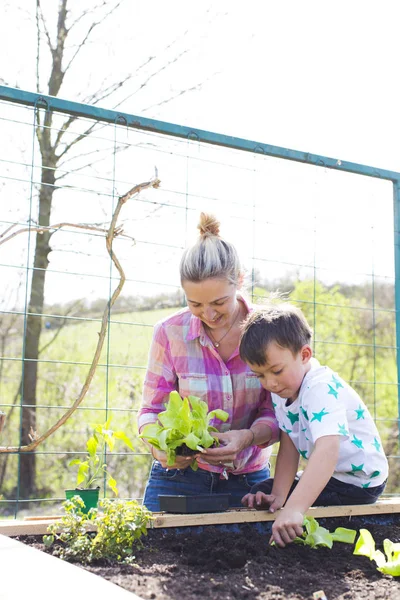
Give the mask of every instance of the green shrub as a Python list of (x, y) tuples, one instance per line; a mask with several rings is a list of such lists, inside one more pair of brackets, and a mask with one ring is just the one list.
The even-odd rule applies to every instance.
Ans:
[(87, 563), (97, 560), (104, 559), (115, 560), (121, 562), (130, 562), (134, 559), (133, 550), (141, 545), (140, 537), (147, 534), (147, 525), (152, 517), (151, 512), (134, 500), (115, 500), (105, 499), (100, 502), (101, 512), (96, 509), (92, 509), (86, 514), (82, 512), (84, 504), (80, 497), (74, 496), (72, 500), (68, 500), (63, 503), (65, 514), (61, 519), (51, 524), (48, 528), (49, 535), (43, 536), (43, 541), (48, 547), (58, 542), (52, 553), (65, 560)]

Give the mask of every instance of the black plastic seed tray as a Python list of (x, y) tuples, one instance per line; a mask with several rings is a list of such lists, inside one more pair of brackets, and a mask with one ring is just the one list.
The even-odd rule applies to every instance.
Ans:
[(162, 511), (174, 513), (194, 513), (217, 512), (226, 511), (229, 507), (229, 502), (230, 494), (214, 494), (210, 495), (195, 495), (191, 496), (179, 495), (159, 495), (160, 509)]

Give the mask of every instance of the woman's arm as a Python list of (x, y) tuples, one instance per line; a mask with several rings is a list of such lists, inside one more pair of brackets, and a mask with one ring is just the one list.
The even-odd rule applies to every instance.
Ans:
[[(152, 343), (150, 348), (147, 372), (145, 377), (141, 407), (138, 412), (138, 428), (139, 434), (145, 425), (156, 422), (159, 413), (165, 409), (165, 404), (168, 400), (170, 391), (177, 390), (177, 379), (170, 350), (169, 341), (162, 323), (155, 325)], [(148, 447), (154, 459), (158, 460), (164, 468), (175, 468), (184, 469), (188, 467), (194, 458), (177, 456), (174, 465), (167, 465), (167, 457), (166, 453), (150, 445), (147, 441), (143, 440), (144, 444)]]

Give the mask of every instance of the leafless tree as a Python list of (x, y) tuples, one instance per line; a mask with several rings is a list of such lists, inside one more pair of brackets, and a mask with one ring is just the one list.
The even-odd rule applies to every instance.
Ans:
[[(36, 109), (36, 133), (41, 159), (41, 175), (38, 193), (38, 215), (37, 224), (42, 230), (36, 234), (33, 266), (24, 349), (24, 367), (21, 390), (23, 400), (22, 411), (21, 446), (30, 445), (30, 432), (37, 429), (36, 419), (38, 364), (46, 275), (54, 230), (49, 229), (54, 197), (60, 181), (66, 174), (60, 170), (71, 156), (77, 156), (77, 145), (84, 140), (100, 125), (95, 121), (77, 132), (72, 132), (71, 126), (78, 118), (71, 116), (66, 118), (61, 126), (54, 127), (54, 115), (51, 110), (41, 110)], [(79, 79), (79, 59), (90, 44), (95, 33), (121, 8), (125, 0), (98, 0), (97, 4), (93, 1), (91, 9), (79, 8), (69, 0), (59, 0), (57, 13), (47, 13), (44, 7), (44, 0), (36, 0), (36, 26), (37, 40), (36, 85), (38, 93), (54, 96), (60, 95), (67, 75), (75, 73)], [(185, 53), (177, 49), (175, 57), (169, 52), (163, 62), (159, 62), (153, 71), (144, 70), (143, 80), (137, 84), (142, 69), (154, 60), (152, 56), (130, 73), (111, 83), (108, 77), (100, 87), (78, 98), (86, 103), (97, 104), (116, 97), (114, 107), (145, 88), (154, 77), (166, 70)], [(19, 454), (20, 466), (20, 494), (23, 499), (35, 495), (36, 453)], [(197, 89), (197, 84), (163, 99), (159, 103), (166, 102), (190, 89)], [(46, 86), (41, 85), (44, 72), (48, 79)], [(50, 73), (43, 69), (49, 58)], [(120, 94), (126, 89), (125, 96)]]

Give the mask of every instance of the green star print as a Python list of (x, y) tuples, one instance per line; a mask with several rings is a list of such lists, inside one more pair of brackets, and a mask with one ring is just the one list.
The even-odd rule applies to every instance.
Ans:
[(378, 452), (380, 451), (381, 447), (380, 443), (379, 442), (375, 436), (374, 438), (374, 442), (372, 444)]
[(338, 394), (338, 393), (336, 389), (334, 388), (328, 383), (328, 389), (329, 387), (328, 395), (333, 395), (337, 400)]
[(365, 419), (364, 412), (365, 412), (365, 408), (364, 410), (360, 404), (359, 407), (359, 408), (355, 410), (355, 411), (357, 415), (357, 420), (361, 419)]
[(302, 407), (301, 406), (301, 410), (303, 415), (308, 422), (309, 420), (309, 418), (306, 410)]
[(338, 423), (338, 432), (340, 435), (344, 435), (347, 436), (349, 432), (346, 429), (345, 425), (342, 425)]
[(346, 473), (350, 475), (355, 475), (356, 472), (359, 472), (363, 470), (364, 464), (357, 466), (351, 463), (352, 471)]
[(292, 425), (296, 422), (299, 421), (299, 413), (293, 413), (290, 411), (288, 411), (287, 415)]
[(341, 383), (339, 379), (336, 378), (334, 374), (332, 376), (332, 380), (334, 384), (336, 389), (343, 388), (344, 388), (343, 384)]
[(353, 436), (353, 440), (352, 438), (351, 443), (355, 445), (357, 447), (361, 449), (363, 449), (363, 443), (361, 439), (358, 439), (354, 434)]
[(292, 430), (287, 428), (287, 427), (283, 425), (282, 428), (288, 435), (292, 432)]
[(307, 450), (302, 450), (304, 451), (299, 450), (299, 454), (305, 459), (309, 458), (307, 456)]
[(329, 414), (329, 412), (325, 412), (325, 408), (324, 408), (318, 413), (313, 413), (313, 417), (311, 420), (311, 422), (315, 420), (317, 420), (320, 422), (321, 422), (323, 417)]
[(378, 476), (379, 474), (380, 476), (380, 471), (374, 471), (371, 475), (370, 477), (373, 478)]

